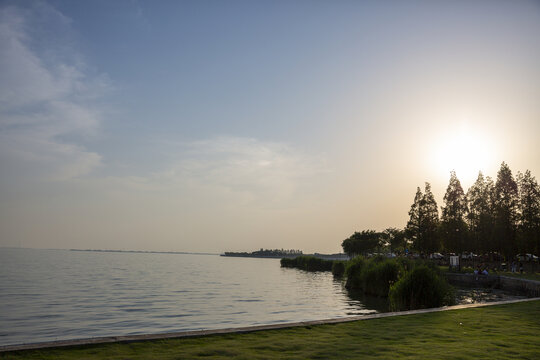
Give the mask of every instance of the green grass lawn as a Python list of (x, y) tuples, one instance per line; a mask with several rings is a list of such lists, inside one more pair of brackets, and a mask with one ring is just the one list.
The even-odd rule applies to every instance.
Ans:
[(215, 335), (207, 337), (97, 345), (0, 354), (1, 359), (231, 359), (363, 359), (367, 358), (388, 359), (400, 358), (451, 359), (540, 359), (540, 301), (528, 302), (479, 308), (456, 310), (435, 313), (400, 316), (338, 324), (264, 331), (242, 334)]

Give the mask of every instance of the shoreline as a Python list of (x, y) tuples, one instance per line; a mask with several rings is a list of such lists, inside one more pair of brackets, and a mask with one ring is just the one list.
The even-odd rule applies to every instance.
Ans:
[(348, 255), (340, 253), (332, 254), (322, 254), (318, 253), (308, 254), (278, 254), (276, 255), (270, 254), (267, 255), (263, 254), (247, 253), (231, 252), (226, 252), (219, 255), (225, 257), (255, 258), (280, 259), (286, 258), (289, 259), (293, 259), (299, 257), (314, 257), (319, 259), (328, 260), (341, 260), (345, 261), (350, 259)]
[(366, 320), (400, 316), (430, 313), (471, 308), (485, 307), (499, 305), (536, 301), (540, 300), (540, 297), (484, 303), (457, 305), (447, 307), (413, 310), (407, 311), (382, 313), (367, 315), (361, 315), (338, 318), (298, 322), (250, 326), (244, 327), (209, 330), (182, 331), (157, 334), (147, 334), (103, 337), (75, 339), (71, 340), (62, 340), (46, 342), (6, 345), (0, 346), (0, 353), (28, 350), (36, 350), (52, 348), (60, 348), (78, 346), (117, 343), (125, 343), (138, 342), (152, 340), (160, 340), (184, 338), (192, 338), (216, 335), (247, 333), (256, 332), (266, 330), (275, 330), (326, 324), (335, 324)]

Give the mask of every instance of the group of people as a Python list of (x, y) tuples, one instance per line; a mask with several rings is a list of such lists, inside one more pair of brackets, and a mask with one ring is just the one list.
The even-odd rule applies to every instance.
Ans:
[(482, 269), (480, 265), (478, 265), (478, 268), (474, 270), (474, 274), (477, 275), (489, 275), (487, 266), (486, 268), (485, 266), (482, 271)]
[[(511, 271), (512, 273), (516, 273), (517, 271), (518, 265), (514, 260), (511, 264)], [(523, 266), (522, 262), (519, 262), (519, 271), (522, 275), (523, 271)]]
[[(517, 273), (519, 267), (519, 271), (522, 275), (523, 273), (523, 266), (522, 262), (516, 263), (518, 262), (513, 261), (510, 266), (510, 271), (513, 273)], [(477, 275), (489, 275), (488, 268), (483, 266), (484, 265), (478, 265), (478, 267), (474, 270), (474, 274)], [(504, 272), (504, 268), (503, 266), (503, 270)]]

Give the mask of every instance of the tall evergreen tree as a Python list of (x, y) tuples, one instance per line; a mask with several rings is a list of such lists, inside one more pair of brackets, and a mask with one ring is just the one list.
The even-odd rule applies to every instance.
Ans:
[(427, 253), (433, 252), (439, 250), (440, 244), (437, 231), (439, 219), (437, 205), (431, 190), (430, 184), (426, 182), (424, 195), (418, 186), (414, 201), (409, 212), (409, 220), (406, 227), (406, 232), (407, 238), (413, 242), (413, 247), (419, 251)]
[(439, 235), (438, 237), (439, 218), (438, 207), (432, 192), (430, 183), (426, 182), (425, 185), (423, 200), (420, 207), (420, 212), (424, 215), (422, 223), (422, 236), (425, 250), (431, 253), (440, 250), (441, 245)]
[(528, 169), (524, 174), (518, 173), (517, 177), (519, 200), (518, 238), (518, 248), (521, 253), (528, 253), (539, 254), (540, 246), (540, 188), (536, 180), (531, 174)]
[(484, 253), (497, 250), (493, 243), (493, 227), (494, 223), (493, 212), (493, 205), (494, 185), (493, 180), (489, 177), (485, 178), (480, 171), (476, 182), (469, 188), (466, 195), (468, 204), (467, 208), (468, 212), (466, 217), (468, 225), (470, 242), (474, 252), (479, 253)]
[(465, 219), (467, 212), (467, 202), (466, 197), (456, 173), (452, 170), (449, 183), (444, 198), (444, 206), (442, 207), (441, 226), (441, 232), (443, 244), (446, 250), (458, 253), (461, 253), (466, 250), (473, 250), (466, 244), (467, 236), (467, 225)]
[(495, 226), (495, 240), (498, 250), (508, 259), (512, 258), (517, 252), (516, 232), (517, 228), (518, 213), (518, 188), (511, 171), (507, 164), (503, 162), (497, 175), (497, 180), (495, 185), (494, 204)]
[(413, 203), (409, 211), (409, 219), (406, 226), (405, 231), (406, 238), (410, 241), (415, 249), (418, 242), (418, 238), (420, 231), (420, 204), (423, 198), (423, 195), (421, 191), (420, 187), (417, 187), (417, 191), (415, 195)]

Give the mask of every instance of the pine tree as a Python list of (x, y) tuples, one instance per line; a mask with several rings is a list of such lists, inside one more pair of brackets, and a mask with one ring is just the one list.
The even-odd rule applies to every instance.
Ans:
[(465, 219), (467, 212), (467, 200), (459, 180), (452, 170), (449, 183), (444, 198), (444, 206), (442, 207), (441, 226), (441, 232), (443, 244), (446, 250), (458, 253), (461, 253), (465, 250), (473, 250), (466, 244), (467, 236), (467, 225)]
[(493, 212), (493, 203), (494, 187), (493, 180), (489, 177), (485, 178), (480, 171), (476, 182), (469, 188), (466, 195), (468, 204), (466, 217), (468, 225), (471, 245), (474, 252), (483, 253), (496, 250), (493, 243), (493, 227), (494, 223)]
[(430, 253), (439, 250), (440, 246), (437, 230), (439, 221), (438, 216), (438, 211), (436, 202), (432, 193), (430, 184), (426, 182), (424, 195), (418, 186), (414, 201), (409, 212), (409, 220), (406, 227), (406, 232), (407, 238), (413, 242), (413, 247), (419, 251), (425, 253)]
[(517, 177), (519, 200), (518, 238), (518, 248), (521, 253), (527, 253), (538, 254), (540, 249), (540, 188), (536, 180), (531, 174), (528, 169), (524, 174), (518, 173)]
[(497, 176), (497, 180), (495, 185), (494, 204), (495, 228), (495, 241), (498, 249), (507, 259), (511, 259), (517, 252), (516, 232), (517, 228), (518, 212), (518, 187), (507, 164), (503, 162)]
[(424, 215), (421, 223), (423, 246), (426, 251), (430, 253), (440, 250), (440, 239), (438, 235), (439, 217), (437, 204), (431, 190), (431, 185), (426, 181), (424, 193), (420, 208), (420, 213)]
[(420, 230), (420, 204), (423, 198), (423, 195), (421, 191), (420, 187), (417, 187), (417, 191), (415, 195), (413, 203), (409, 211), (409, 219), (406, 226), (405, 231), (406, 237), (412, 244), (415, 249), (418, 242), (418, 238)]

